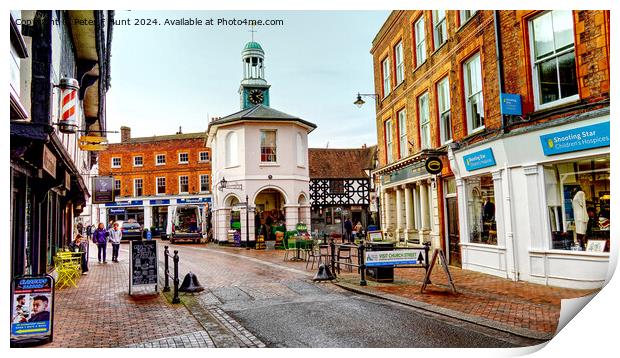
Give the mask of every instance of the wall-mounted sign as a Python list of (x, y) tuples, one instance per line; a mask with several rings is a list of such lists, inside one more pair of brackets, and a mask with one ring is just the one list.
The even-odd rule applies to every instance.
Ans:
[(72, 188), (70, 187), (71, 181), (71, 176), (69, 172), (65, 171), (64, 176), (64, 185), (65, 189), (69, 190)]
[(56, 178), (56, 167), (57, 163), (56, 161), (56, 157), (47, 146), (43, 146), (42, 165), (42, 169), (54, 178)]
[(132, 200), (130, 201), (118, 201), (107, 203), (105, 205), (106, 207), (123, 206), (139, 206), (143, 205), (143, 200)]
[(53, 333), (53, 320), (54, 282), (52, 277), (48, 275), (41, 276), (30, 276), (14, 278), (12, 281), (11, 310), (11, 347), (15, 347), (44, 344), (52, 341)]
[(501, 99), (500, 97), (501, 107), (501, 113), (504, 115), (522, 115), (522, 111), (521, 98), (519, 94), (513, 94), (501, 93)]
[(122, 215), (126, 214), (126, 208), (110, 208), (108, 213), (112, 215)]
[(367, 267), (406, 265), (424, 264), (425, 260), (425, 249), (409, 249), (407, 250), (381, 251), (365, 251), (365, 262)]
[(93, 190), (92, 203), (94, 204), (98, 204), (114, 202), (114, 177), (101, 176), (99, 177), (93, 177), (92, 186)]
[(443, 168), (443, 164), (440, 158), (435, 156), (429, 156), (425, 162), (425, 167), (427, 172), (434, 175), (441, 173), (441, 172)]
[(540, 136), (543, 151), (546, 156), (589, 149), (610, 146), (610, 121), (600, 123), (583, 127), (548, 134)]
[(212, 199), (203, 197), (204, 198), (193, 198), (177, 199), (177, 203), (180, 204), (203, 203), (207, 202), (208, 203), (212, 201), (210, 200)]
[(417, 162), (404, 168), (400, 169), (388, 174), (382, 176), (383, 184), (395, 183), (396, 182), (412, 178), (423, 176), (428, 174), (425, 168), (425, 162)]
[(463, 157), (463, 160), (467, 171), (471, 171), (492, 166), (497, 165), (491, 147), (483, 150), (472, 153)]
[(170, 204), (170, 200), (168, 199), (159, 199), (155, 200), (149, 200), (149, 204), (152, 205), (166, 205)]

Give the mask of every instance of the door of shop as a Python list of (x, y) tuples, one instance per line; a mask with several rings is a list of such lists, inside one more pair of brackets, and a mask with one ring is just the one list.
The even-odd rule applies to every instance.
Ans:
[(446, 197), (447, 223), (448, 246), (449, 254), (449, 264), (454, 266), (461, 267), (461, 256), (459, 231), (458, 212), (457, 197)]

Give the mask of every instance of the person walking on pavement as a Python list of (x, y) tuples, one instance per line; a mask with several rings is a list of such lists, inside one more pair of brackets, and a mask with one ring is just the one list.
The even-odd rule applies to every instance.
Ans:
[(344, 226), (346, 236), (346, 240), (350, 242), (352, 241), (352, 235), (353, 225), (350, 219), (347, 217), (345, 221)]
[(98, 258), (99, 262), (107, 263), (106, 262), (107, 236), (109, 236), (109, 232), (105, 228), (103, 223), (99, 223), (97, 228), (93, 234), (93, 242), (97, 244), (98, 250)]
[(86, 231), (87, 239), (90, 240), (92, 239), (93, 230), (93, 226), (89, 224), (86, 229)]
[(122, 237), (122, 230), (119, 229), (119, 225), (118, 222), (115, 222), (112, 229), (110, 229), (109, 234), (110, 241), (112, 245), (112, 261), (115, 262), (119, 262), (118, 259), (120, 244)]

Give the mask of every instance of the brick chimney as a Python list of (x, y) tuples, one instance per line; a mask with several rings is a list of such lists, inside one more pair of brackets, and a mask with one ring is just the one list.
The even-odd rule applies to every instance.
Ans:
[(125, 126), (121, 126), (120, 131), (121, 129), (121, 143), (124, 142), (128, 141), (131, 137), (131, 131), (130, 127)]
[(365, 142), (362, 146), (362, 149), (366, 149), (367, 147), (366, 143)]

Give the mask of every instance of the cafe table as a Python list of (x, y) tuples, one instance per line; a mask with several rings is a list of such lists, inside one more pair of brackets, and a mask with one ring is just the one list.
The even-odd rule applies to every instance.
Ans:
[(304, 261), (304, 260), (300, 255), (301, 249), (304, 248), (304, 249), (308, 247), (308, 245), (312, 245), (313, 241), (313, 240), (298, 239), (295, 244), (296, 248), (296, 256), (293, 257), (289, 260), (294, 261)]

